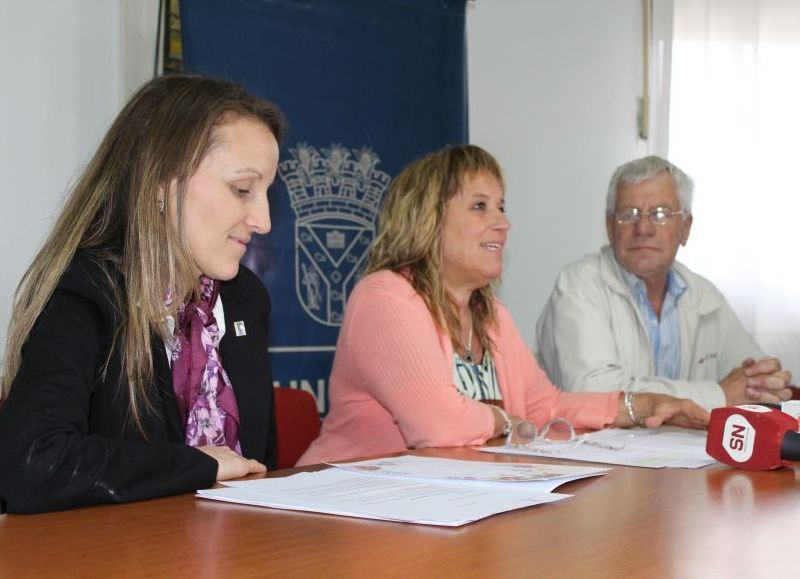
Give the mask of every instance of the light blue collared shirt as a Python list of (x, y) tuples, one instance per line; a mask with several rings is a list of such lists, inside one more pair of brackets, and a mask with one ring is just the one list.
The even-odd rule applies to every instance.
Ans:
[(674, 269), (670, 269), (667, 279), (666, 293), (660, 319), (656, 314), (648, 298), (644, 282), (635, 275), (620, 267), (624, 279), (648, 328), (655, 369), (656, 376), (674, 380), (678, 379), (681, 366), (679, 321), (677, 306), (677, 302), (686, 289), (686, 284)]

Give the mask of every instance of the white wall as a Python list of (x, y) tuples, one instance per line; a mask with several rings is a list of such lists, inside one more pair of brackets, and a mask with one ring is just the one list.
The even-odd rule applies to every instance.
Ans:
[(507, 182), (507, 209), (512, 225), (506, 254), (506, 268), (500, 293), (512, 313), (524, 337), (532, 343), (535, 323), (548, 297), (558, 272), (567, 264), (599, 248), (604, 241), (605, 190), (614, 167), (647, 153), (647, 143), (637, 138), (637, 100), (642, 94), (642, 23), (641, 0), (480, 0), (469, 4), (467, 11), (470, 141), (492, 152), (504, 168)]
[(132, 89), (152, 75), (155, 28), (158, 0), (0, 0), (0, 164), (0, 334), (0, 350), (4, 347), (13, 293), (21, 276), (48, 232), (69, 184), (87, 161), (118, 109)]

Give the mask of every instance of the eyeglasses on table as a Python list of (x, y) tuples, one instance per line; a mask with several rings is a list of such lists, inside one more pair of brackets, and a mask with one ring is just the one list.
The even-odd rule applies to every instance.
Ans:
[(534, 423), (524, 420), (516, 423), (506, 438), (506, 446), (512, 448), (535, 452), (549, 453), (570, 451), (583, 445), (591, 446), (608, 450), (624, 450), (633, 438), (633, 434), (629, 434), (622, 440), (596, 440), (591, 438), (590, 433), (586, 433), (578, 435), (569, 421), (563, 418), (557, 417), (546, 422), (539, 431)]

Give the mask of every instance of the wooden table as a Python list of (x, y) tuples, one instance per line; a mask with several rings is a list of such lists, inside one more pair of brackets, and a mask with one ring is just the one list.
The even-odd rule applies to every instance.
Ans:
[[(797, 577), (800, 558), (796, 553), (800, 542), (800, 475), (789, 469), (765, 472), (739, 471), (717, 466), (699, 470), (614, 468), (607, 476), (565, 484), (559, 491), (576, 495), (566, 500), (507, 513), (458, 528), (442, 528), (285, 511), (207, 501), (185, 495), (132, 504), (94, 507), (50, 514), (0, 516), (0, 577), (55, 576), (105, 577), (122, 576), (180, 577), (495, 577), (504, 579), (516, 577)], [(513, 462), (526, 458), (480, 453), (470, 449), (440, 449), (417, 452), (422, 455)]]

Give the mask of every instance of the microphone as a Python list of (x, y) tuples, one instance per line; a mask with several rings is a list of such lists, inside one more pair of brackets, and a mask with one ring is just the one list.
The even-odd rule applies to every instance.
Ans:
[(800, 461), (800, 436), (798, 418), (780, 410), (761, 405), (748, 404), (737, 406), (712, 409), (709, 423), (706, 450), (709, 455), (719, 461), (733, 467), (754, 470), (767, 470), (784, 466), (791, 467), (791, 461)]

